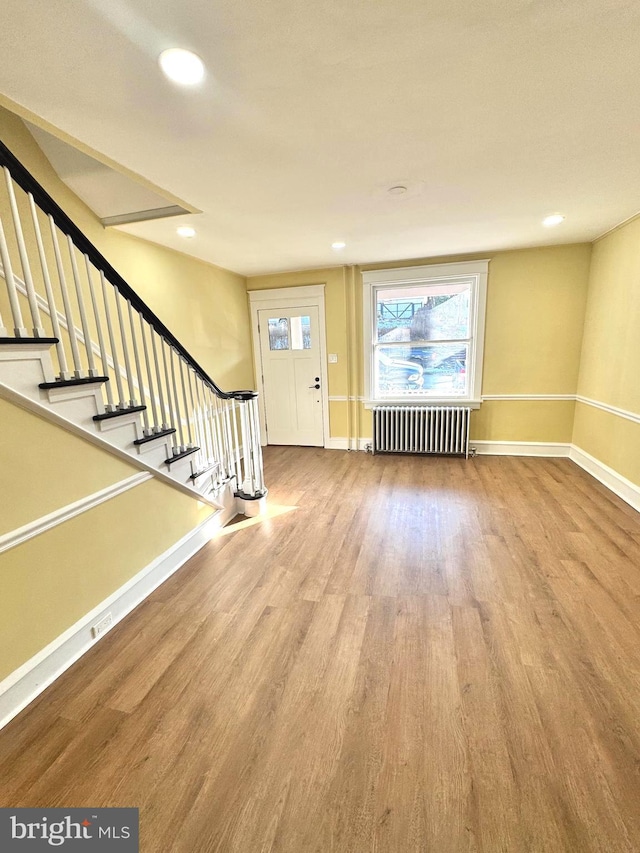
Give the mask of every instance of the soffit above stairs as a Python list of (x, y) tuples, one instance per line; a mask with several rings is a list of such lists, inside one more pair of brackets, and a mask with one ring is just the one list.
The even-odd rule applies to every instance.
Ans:
[(26, 126), (60, 178), (96, 215), (105, 226), (152, 220), (189, 213), (186, 209), (113, 168), (80, 151), (30, 122), (25, 121)]

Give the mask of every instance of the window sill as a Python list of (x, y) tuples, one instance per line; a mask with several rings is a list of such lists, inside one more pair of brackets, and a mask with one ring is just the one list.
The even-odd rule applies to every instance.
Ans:
[(448, 406), (453, 407), (458, 406), (467, 407), (473, 410), (479, 409), (481, 405), (482, 400), (471, 400), (467, 398), (444, 398), (422, 397), (420, 398), (388, 398), (373, 400), (367, 399), (363, 400), (365, 409), (373, 409), (377, 407), (386, 406), (427, 407), (431, 406), (436, 407)]

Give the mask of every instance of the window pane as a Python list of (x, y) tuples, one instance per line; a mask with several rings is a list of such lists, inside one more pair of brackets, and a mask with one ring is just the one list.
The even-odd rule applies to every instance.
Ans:
[(376, 294), (376, 320), (378, 341), (382, 343), (394, 341), (417, 341), (456, 340), (469, 338), (470, 304), (470, 282), (459, 284), (440, 284), (425, 286), (413, 286), (378, 290)]
[(271, 318), (268, 320), (269, 342), (269, 346), (270, 350), (285, 350), (289, 349), (289, 322), (288, 318)]
[(311, 349), (310, 317), (306, 316), (300, 317), (291, 317), (291, 350)]
[(468, 344), (433, 344), (421, 346), (380, 346), (375, 348), (375, 365), (378, 393), (405, 396), (465, 396), (468, 392), (467, 362), (468, 358)]

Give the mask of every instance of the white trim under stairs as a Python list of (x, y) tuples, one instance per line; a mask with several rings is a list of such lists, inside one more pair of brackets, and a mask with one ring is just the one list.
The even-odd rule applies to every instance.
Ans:
[(140, 472), (135, 474), (43, 516), (29, 523), (0, 536), (0, 554), (73, 518), (151, 479), (153, 475), (149, 472)]

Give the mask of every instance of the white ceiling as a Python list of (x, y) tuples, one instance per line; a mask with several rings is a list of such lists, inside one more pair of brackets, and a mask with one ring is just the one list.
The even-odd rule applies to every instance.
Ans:
[[(4, 94), (70, 135), (201, 210), (203, 214), (125, 226), (126, 230), (245, 274), (590, 240), (640, 210), (640, 4), (632, 0), (320, 0), (304, 3), (287, 0), (185, 0), (176, 4), (151, 0), (58, 0), (44, 15), (42, 3), (4, 0), (0, 47), (0, 88)], [(209, 72), (204, 86), (190, 91), (177, 88), (160, 76), (156, 55), (170, 45), (191, 48), (204, 59)], [(556, 210), (566, 214), (566, 223), (551, 231), (540, 227), (541, 217)], [(199, 235), (189, 242), (175, 236), (180, 220), (195, 224)], [(411, 192), (392, 197), (385, 188), (405, 181)], [(349, 245), (339, 254), (329, 247), (339, 238)]]

